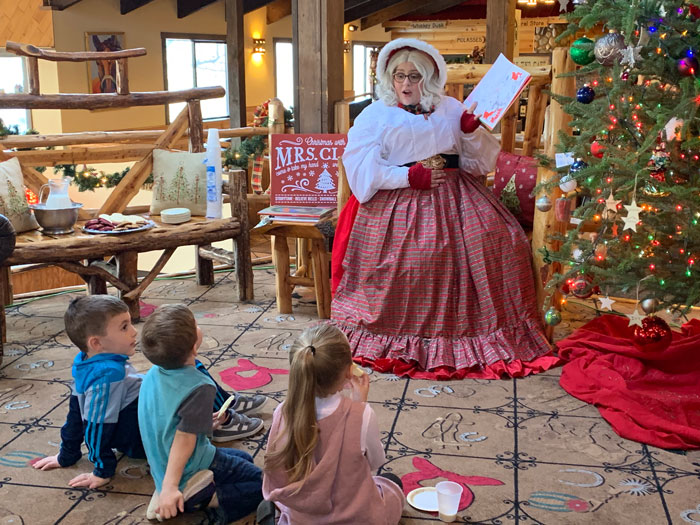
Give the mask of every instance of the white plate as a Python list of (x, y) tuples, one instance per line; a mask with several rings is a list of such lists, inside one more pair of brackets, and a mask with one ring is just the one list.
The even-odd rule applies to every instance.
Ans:
[(435, 487), (421, 487), (411, 491), (407, 496), (407, 500), (410, 505), (418, 510), (436, 512), (438, 511), (437, 491)]

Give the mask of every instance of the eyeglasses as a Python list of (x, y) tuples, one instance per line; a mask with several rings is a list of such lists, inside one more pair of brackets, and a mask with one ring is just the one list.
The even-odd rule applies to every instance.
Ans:
[(420, 73), (415, 72), (415, 73), (406, 74), (402, 72), (397, 72), (392, 75), (395, 82), (399, 83), (403, 83), (406, 78), (408, 78), (411, 84), (415, 84), (421, 81), (423, 77)]

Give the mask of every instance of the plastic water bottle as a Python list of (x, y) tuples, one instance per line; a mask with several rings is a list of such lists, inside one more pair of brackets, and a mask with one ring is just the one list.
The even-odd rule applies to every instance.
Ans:
[(206, 218), (222, 218), (222, 196), (221, 192), (222, 176), (221, 150), (219, 140), (219, 134), (218, 129), (214, 128), (208, 129), (206, 161), (207, 205)]

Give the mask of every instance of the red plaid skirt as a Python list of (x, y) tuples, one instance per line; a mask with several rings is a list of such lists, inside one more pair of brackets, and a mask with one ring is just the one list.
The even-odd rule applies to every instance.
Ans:
[(359, 207), (343, 262), (344, 273), (332, 302), (332, 319), (348, 336), (355, 360), (380, 370), (423, 378), (450, 379), (462, 377), (481, 377), (520, 376), (544, 370), (558, 364), (544, 335), (537, 307), (529, 241), (517, 221), (482, 184), (468, 174), (450, 169), (446, 182), (436, 189), (427, 191), (408, 188), (380, 191), (368, 202)]

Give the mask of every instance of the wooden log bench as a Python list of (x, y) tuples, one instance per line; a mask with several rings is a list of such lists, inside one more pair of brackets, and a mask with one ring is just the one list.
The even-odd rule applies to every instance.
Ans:
[[(81, 231), (85, 222), (98, 214), (121, 212), (134, 215), (135, 210), (127, 207), (132, 198), (137, 194), (152, 171), (154, 149), (175, 147), (187, 138), (190, 153), (204, 152), (204, 136), (200, 100), (225, 96), (225, 90), (220, 87), (195, 88), (177, 92), (131, 93), (128, 88), (126, 58), (145, 55), (142, 49), (102, 53), (99, 58), (118, 61), (117, 94), (41, 94), (36, 60), (81, 61), (96, 59), (95, 53), (59, 53), (8, 42), (7, 50), (29, 58), (30, 93), (26, 95), (0, 94), (0, 108), (96, 109), (106, 107), (125, 107), (147, 105), (166, 105), (173, 102), (186, 101), (186, 106), (163, 132), (129, 132), (110, 133), (98, 132), (9, 138), (0, 142), (0, 161), (15, 157), (19, 159), (25, 185), (38, 194), (47, 180), (35, 166), (53, 166), (65, 161), (71, 150), (44, 150), (18, 151), (17, 148), (37, 148), (51, 146), (87, 145), (81, 155), (87, 155), (83, 161), (108, 162), (139, 159), (111, 192), (99, 210), (81, 210), (73, 234), (46, 235), (38, 231), (25, 232), (10, 239), (15, 242), (14, 249), (0, 264), (0, 363), (2, 358), (2, 342), (6, 341), (5, 305), (12, 304), (11, 266), (16, 265), (53, 265), (77, 274), (87, 282), (88, 293), (106, 293), (109, 282), (129, 307), (132, 319), (139, 320), (139, 298), (160, 272), (178, 246), (197, 245), (197, 278), (200, 285), (211, 285), (214, 281), (214, 260), (235, 266), (239, 301), (253, 300), (253, 285), (247, 197), (247, 174), (243, 169), (230, 172), (221, 189), (231, 205), (231, 218), (211, 219), (196, 217), (181, 225), (162, 224), (159, 216), (149, 218), (156, 223), (152, 229), (122, 234), (89, 234)], [(138, 254), (155, 250), (165, 250), (145, 277), (139, 280), (137, 266)], [(263, 127), (226, 130), (221, 136), (250, 136), (268, 133)], [(234, 252), (212, 247), (212, 242), (233, 239), (235, 247)], [(148, 146), (134, 151), (134, 142), (147, 142)], [(116, 144), (111, 148), (104, 148), (105, 143)]]

